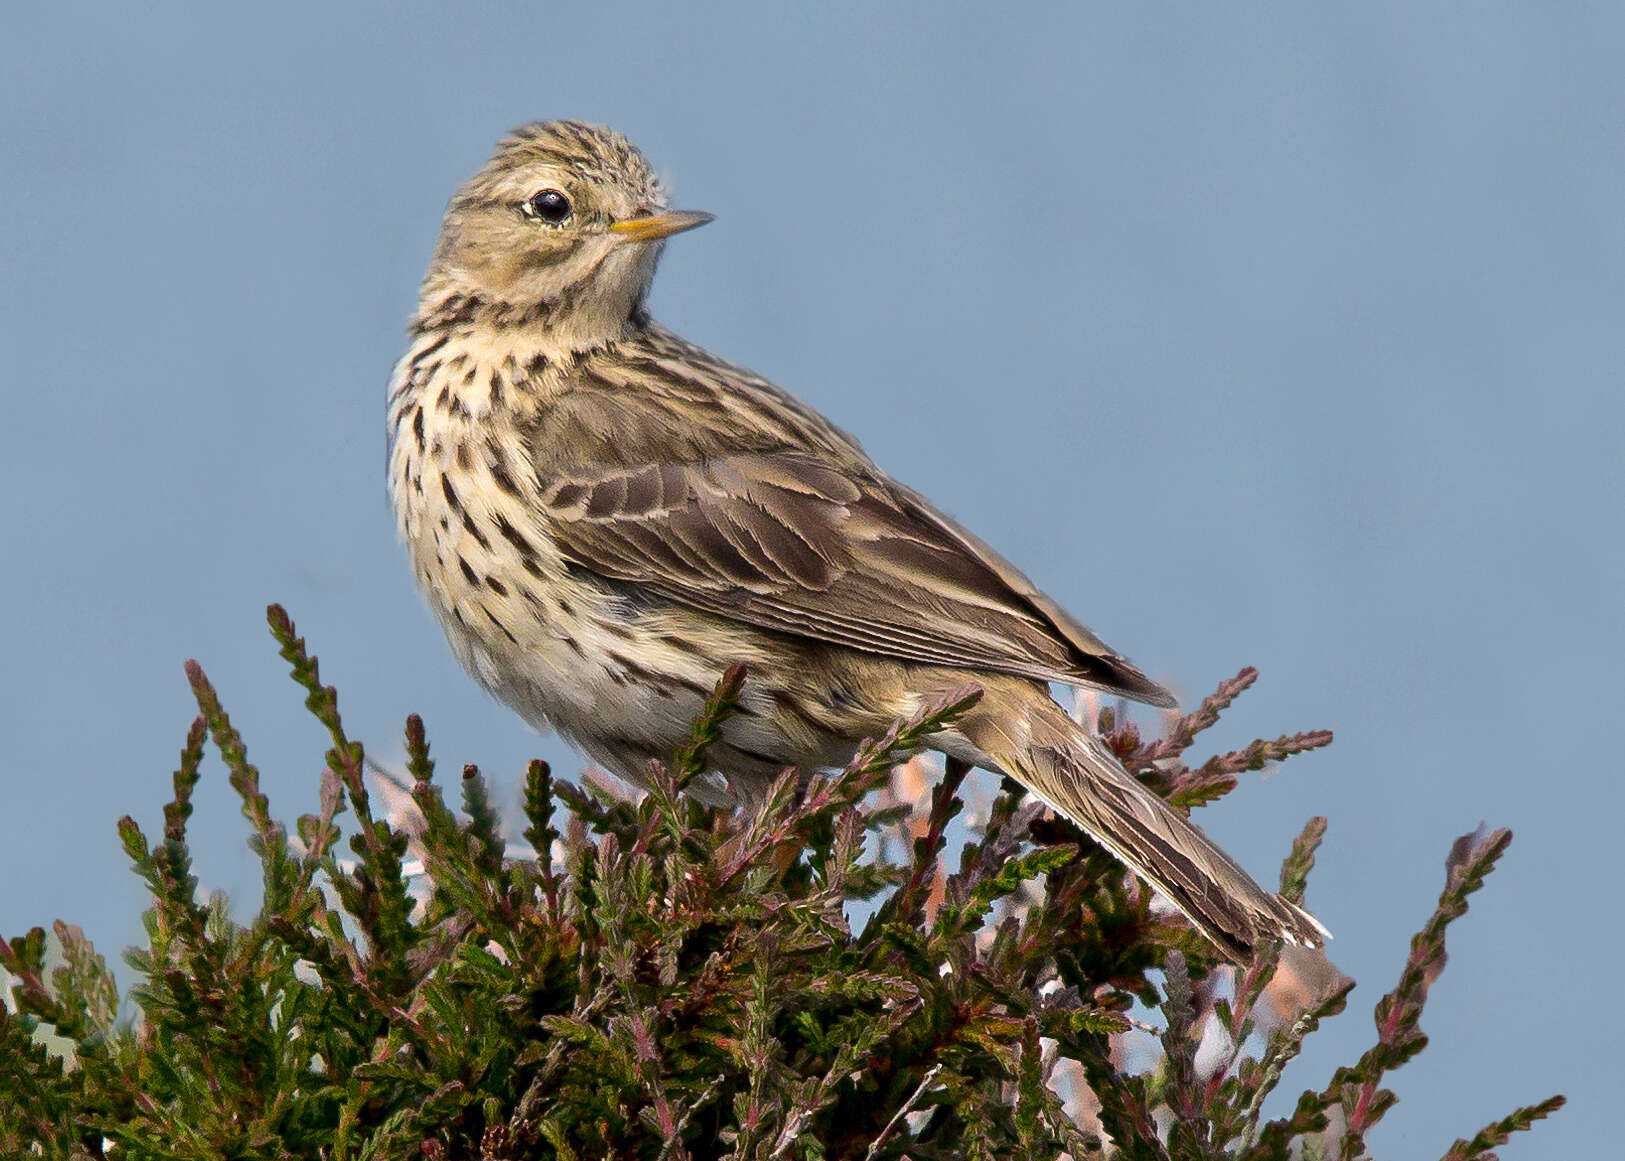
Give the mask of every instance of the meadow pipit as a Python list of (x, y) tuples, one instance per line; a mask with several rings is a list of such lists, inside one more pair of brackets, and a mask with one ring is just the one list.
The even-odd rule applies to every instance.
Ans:
[(1166, 895), (1219, 949), (1243, 960), (1262, 939), (1317, 944), (1324, 930), (1308, 913), (1260, 888), (1236, 863), (1135, 779), (1049, 696), (1047, 682), (1085, 686), (1166, 707), (1172, 696), (1095, 636), (988, 546), (875, 465), (855, 440), (780, 388), (687, 342), (651, 321), (644, 305), (665, 238), (710, 221), (708, 214), (672, 210), (643, 155), (617, 132), (560, 120), (520, 128), (452, 198), (389, 398), (390, 490), (415, 573), (459, 660), (479, 682), (537, 727), (552, 726), (613, 773), (638, 782), (650, 759), (668, 759), (721, 674), (737, 660), (749, 667), (740, 708), (708, 755), (717, 769), (692, 792), (716, 804), (751, 797), (789, 765), (806, 770), (842, 763), (857, 743), (944, 692), (974, 682), (983, 699), (932, 742), (949, 755), (1017, 779)]

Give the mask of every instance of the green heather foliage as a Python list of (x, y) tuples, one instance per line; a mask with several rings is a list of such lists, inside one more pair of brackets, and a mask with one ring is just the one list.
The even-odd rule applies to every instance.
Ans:
[[(1338, 978), (1282, 1019), (1260, 1000), (1282, 964), (1271, 954), (1238, 973), (1076, 831), (1007, 784), (949, 874), (940, 863), (966, 771), (950, 762), (922, 823), (897, 844), (907, 806), (865, 804), (895, 763), (978, 695), (971, 689), (862, 747), (843, 771), (802, 784), (786, 776), (757, 810), (727, 814), (679, 795), (732, 706), (744, 673), (726, 676), (691, 738), (638, 803), (554, 781), (539, 761), (527, 770), (524, 836), (541, 858), (511, 858), (481, 775), (463, 769), (460, 813), (446, 804), (418, 718), (406, 725), (412, 797), (423, 816), (416, 836), (380, 817), (363, 779), (364, 757), (284, 612), (271, 608), (271, 629), (331, 742), (317, 813), (300, 817), (293, 840), (273, 815), (242, 742), (199, 667), (188, 668), (200, 712), (187, 737), (160, 837), (122, 820), (122, 843), (151, 894), (132, 1021), (120, 1021), (114, 978), (79, 930), (63, 924), (0, 944), (13, 1006), (0, 1009), (0, 1156), (66, 1158), (1054, 1158), (1356, 1158), (1395, 1097), (1382, 1080), (1426, 1044), (1418, 1022), (1426, 992), (1444, 965), (1444, 934), (1511, 840), (1505, 830), (1457, 841), (1438, 908), (1413, 941), (1398, 983), (1376, 1006), (1376, 1045), (1272, 1121), (1261, 1110), (1308, 1033), (1343, 1009), (1354, 982)], [(263, 865), (264, 906), (247, 926), (199, 896), (185, 832), (205, 744), (222, 753)], [(1199, 806), (1234, 787), (1237, 773), (1329, 742), (1325, 732), (1284, 737), (1188, 767), (1182, 755), (1255, 676), (1246, 670), (1156, 742), (1103, 722), (1125, 764), (1179, 805)], [(1517, 1111), (1449, 1148), (1450, 1161), (1479, 1158), (1563, 1103), (1555, 1098)], [(1300, 900), (1325, 821), (1311, 819), (1284, 862), (1281, 890)], [(1196, 1050), (1217, 1023), (1219, 1054)]]

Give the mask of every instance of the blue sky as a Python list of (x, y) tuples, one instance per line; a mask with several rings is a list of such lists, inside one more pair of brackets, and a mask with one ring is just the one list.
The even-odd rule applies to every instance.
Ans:
[[(859, 436), (880, 463), (978, 531), (1105, 637), (1192, 702), (1246, 663), (1263, 675), (1217, 731), (1220, 743), (1330, 726), (1339, 740), (1204, 811), (1203, 825), (1263, 878), (1309, 814), (1332, 820), (1309, 900), (1336, 933), (1335, 962), (1362, 983), (1347, 1013), (1316, 1037), (1284, 1087), (1316, 1085), (1371, 1041), (1370, 1013), (1436, 898), (1449, 841), (1482, 821), (1515, 829), (1512, 851), (1451, 937), (1452, 960), (1427, 1009), (1431, 1049), (1393, 1079), (1402, 1101), (1374, 1136), (1379, 1153), (1432, 1156), (1514, 1105), (1565, 1090), (1576, 1102), (1505, 1157), (1575, 1156), (1599, 1144), (1620, 1083), (1616, 863), (1625, 576), (1621, 510), (1625, 363), (1625, 85), (1617, 64), (1625, 13), (1606, 5), (1237, 5), (821, 8), (493, 5), (453, 15), (444, 5), (286, 5), (269, 12), (207, 5), (32, 7), (11, 14), (0, 102), (0, 380), (6, 424), (0, 728), (9, 742), (0, 826), (0, 933), (68, 918), (111, 953), (136, 940), (141, 896), (112, 831), (126, 811), (154, 829), (191, 709), (180, 661), (195, 655), (216, 681), (284, 818), (312, 808), (323, 743), (263, 630), (263, 605), (281, 600), (320, 655), (353, 732), (391, 760), (406, 712), (422, 711), (443, 763), (474, 761), (509, 786), (530, 755), (578, 768), (557, 741), (537, 738), (460, 674), (412, 587), (384, 500), (382, 397), (446, 197), (508, 127), (544, 115), (614, 123), (642, 145), (684, 205), (716, 212), (717, 223), (671, 242), (651, 305), (667, 325), (793, 389)], [(224, 774), (212, 764), (194, 823), (204, 881), (251, 896), (257, 879)]]

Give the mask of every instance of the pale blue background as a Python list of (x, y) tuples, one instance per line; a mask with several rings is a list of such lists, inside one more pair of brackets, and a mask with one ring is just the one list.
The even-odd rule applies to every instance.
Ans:
[[(0, 726), (7, 744), (0, 837), (0, 932), (68, 917), (111, 952), (135, 940), (142, 897), (112, 833), (124, 811), (154, 831), (191, 706), (179, 663), (196, 655), (216, 681), (284, 818), (312, 808), (323, 742), (261, 626), (265, 602), (284, 601), (319, 652), (354, 732), (392, 759), (405, 713), (423, 711), (445, 767), (471, 760), (509, 781), (533, 753), (577, 769), (561, 746), (534, 738), (457, 670), (411, 585), (383, 497), (383, 391), (446, 196), (511, 125), (543, 115), (613, 122), (643, 145), (685, 205), (715, 211), (717, 224), (672, 243), (652, 306), (664, 322), (791, 387), (862, 437), (879, 461), (979, 530), (1118, 646), (1193, 699), (1248, 662), (1264, 677), (1224, 723), (1222, 742), (1330, 725), (1340, 740), (1206, 812), (1202, 822), (1265, 878), (1308, 814), (1333, 820), (1309, 900), (1336, 932), (1336, 962), (1362, 982), (1350, 1012), (1314, 1040), (1284, 1087), (1317, 1085), (1371, 1041), (1370, 1012), (1436, 897), (1449, 841), (1482, 820), (1516, 828), (1510, 856), (1451, 936), (1452, 959), (1423, 1020), (1434, 1046), (1393, 1080), (1403, 1100), (1374, 1137), (1380, 1154), (1429, 1157), (1514, 1105), (1562, 1089), (1575, 1103), (1506, 1157), (1600, 1156), (1622, 1081), (1618, 987), (1621, 650), (1625, 648), (1620, 501), (1625, 323), (1625, 19), (1616, 5), (1405, 3), (1344, 6), (1184, 4), (1125, 15), (1103, 7), (889, 6), (794, 16), (736, 7), (505, 4), (453, 16), (449, 6), (278, 5), (275, 14), (168, 6), (11, 6), (0, 83), (0, 388), (3, 398)], [(256, 883), (235, 801), (212, 762), (195, 823), (204, 880), (250, 897)]]

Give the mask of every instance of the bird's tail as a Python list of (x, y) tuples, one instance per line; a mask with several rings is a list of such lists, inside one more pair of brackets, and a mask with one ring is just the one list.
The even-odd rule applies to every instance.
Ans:
[(1205, 936), (1234, 961), (1247, 963), (1259, 942), (1277, 940), (1317, 947), (1330, 934), (1310, 913), (1265, 889), (1196, 827), (1129, 774), (1105, 746), (1043, 693), (1026, 684), (989, 684), (980, 703), (956, 724), (958, 731), (997, 766), (1089, 834), (1119, 860), (1166, 896)]

